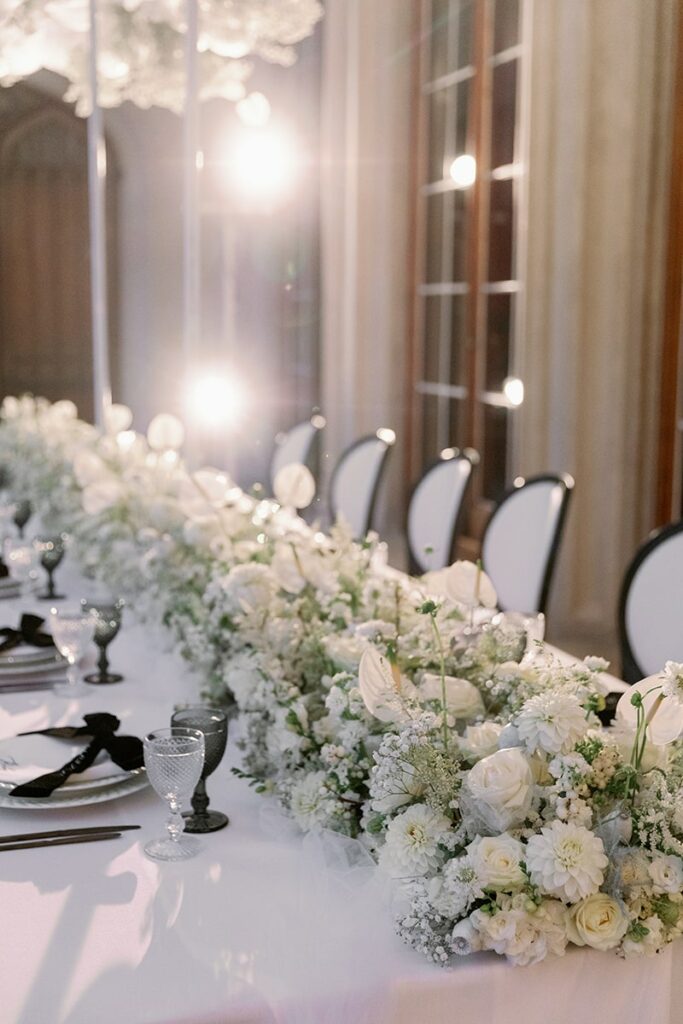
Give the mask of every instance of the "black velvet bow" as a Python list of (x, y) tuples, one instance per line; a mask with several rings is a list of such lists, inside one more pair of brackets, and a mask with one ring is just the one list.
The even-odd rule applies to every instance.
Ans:
[(32, 614), (22, 614), (18, 630), (8, 627), (0, 628), (0, 637), (4, 638), (0, 644), (0, 653), (8, 651), (22, 644), (43, 648), (54, 646), (53, 638), (49, 634), (40, 631), (45, 619)]
[(9, 575), (9, 570), (7, 566), (0, 557), (0, 579), (7, 578)]
[(15, 787), (10, 792), (10, 796), (37, 798), (48, 796), (66, 781), (71, 774), (85, 771), (94, 761), (102, 749), (106, 750), (114, 763), (128, 772), (143, 766), (144, 761), (142, 741), (138, 737), (128, 736), (115, 736), (121, 721), (116, 716), (106, 713), (95, 713), (84, 715), (85, 725), (77, 727), (68, 726), (51, 728), (23, 733), (18, 735), (43, 735), (70, 739), (82, 736), (92, 738), (85, 749), (62, 767), (56, 771), (45, 774), (29, 782)]

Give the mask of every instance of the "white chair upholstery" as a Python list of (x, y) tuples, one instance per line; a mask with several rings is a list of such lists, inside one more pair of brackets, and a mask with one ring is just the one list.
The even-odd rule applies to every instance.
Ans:
[(315, 416), (310, 419), (297, 424), (276, 439), (276, 446), (271, 459), (270, 470), (270, 478), (271, 490), (278, 472), (285, 466), (294, 463), (306, 464), (313, 441), (317, 433), (324, 425), (324, 419), (320, 416)]
[(415, 487), (409, 505), (407, 521), (407, 531), (410, 554), (416, 571), (425, 572), (440, 569), (450, 564), (456, 525), (462, 503), (472, 472), (472, 463), (467, 456), (459, 455), (448, 459), (441, 459), (427, 470)]
[(683, 521), (656, 531), (638, 552), (627, 572), (622, 589), (620, 608), (620, 628), (624, 658), (624, 677), (629, 683), (660, 672), (668, 660), (683, 662)]
[(393, 431), (381, 430), (376, 434), (360, 439), (342, 453), (333, 472), (330, 483), (330, 510), (333, 522), (340, 516), (349, 523), (356, 538), (364, 537), (369, 529), (382, 470), (393, 441)]
[(574, 484), (572, 477), (547, 475), (515, 482), (515, 489), (506, 496), (494, 512), (487, 526), (482, 543), (482, 557), (484, 569), (491, 578), (498, 594), (499, 606), (504, 609), (528, 613), (544, 611), (556, 555), (566, 514), (568, 499)]

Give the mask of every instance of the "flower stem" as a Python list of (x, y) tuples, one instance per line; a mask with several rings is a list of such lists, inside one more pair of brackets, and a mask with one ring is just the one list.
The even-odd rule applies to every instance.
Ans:
[(445, 676), (445, 658), (442, 639), (436, 620), (436, 611), (430, 612), (430, 618), (439, 653), (440, 667), (442, 710), (442, 721), (444, 748), (444, 752), (448, 753), (448, 732), (446, 691)]

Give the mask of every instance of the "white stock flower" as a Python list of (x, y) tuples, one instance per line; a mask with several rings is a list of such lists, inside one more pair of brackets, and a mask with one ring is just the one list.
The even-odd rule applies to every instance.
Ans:
[(545, 692), (536, 695), (527, 700), (515, 721), (519, 737), (530, 753), (544, 752), (550, 754), (569, 753), (585, 733), (587, 728), (586, 715), (578, 698), (572, 694)]
[(530, 809), (533, 795), (533, 776), (528, 760), (518, 747), (497, 751), (477, 762), (469, 771), (466, 778), (466, 787), (475, 803), (477, 811), (488, 825), (497, 832), (502, 832), (525, 819)]
[(574, 903), (596, 892), (604, 881), (604, 872), (608, 864), (602, 840), (587, 828), (554, 820), (550, 826), (542, 828), (540, 833), (531, 836), (527, 843), (526, 863), (532, 882), (544, 893), (555, 896), (570, 903)]
[(628, 929), (630, 922), (629, 918), (618, 902), (606, 893), (598, 892), (583, 899), (571, 907), (567, 920), (568, 933), (570, 941), (579, 946), (587, 945), (598, 950), (606, 951), (615, 947), (619, 944)]
[(524, 849), (522, 843), (506, 833), (492, 837), (477, 837), (466, 850), (482, 888), (505, 892), (509, 892), (521, 888), (527, 879), (520, 865), (524, 858)]
[(481, 937), (482, 947), (506, 956), (509, 961), (517, 965), (524, 966), (539, 962), (550, 954), (563, 955), (566, 945), (565, 911), (561, 904), (551, 900), (543, 901), (539, 907), (529, 906), (526, 896), (521, 895), (513, 897), (502, 897), (503, 907), (492, 915), (479, 910), (474, 911), (470, 918)]
[(478, 760), (495, 752), (499, 746), (499, 740), (503, 727), (495, 722), (487, 721), (477, 725), (468, 725), (463, 734), (458, 739), (458, 745), (465, 756), (471, 760)]
[(387, 830), (385, 844), (380, 853), (380, 866), (390, 875), (397, 878), (423, 876), (436, 869), (442, 858), (439, 845), (450, 829), (449, 819), (422, 803), (408, 808), (392, 820)]
[[(471, 719), (484, 712), (484, 706), (480, 691), (471, 683), (464, 679), (451, 676), (445, 676), (446, 703), (448, 712), (456, 719)], [(442, 694), (441, 677), (437, 674), (426, 672), (417, 688), (420, 699), (442, 701)]]
[(680, 857), (674, 855), (658, 856), (648, 864), (648, 873), (653, 885), (654, 892), (659, 894), (680, 892), (683, 888), (683, 862)]

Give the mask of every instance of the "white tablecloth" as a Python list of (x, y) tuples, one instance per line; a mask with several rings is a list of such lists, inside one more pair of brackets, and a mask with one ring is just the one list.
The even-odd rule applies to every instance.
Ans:
[[(367, 868), (359, 866), (356, 879), (326, 867), (319, 858), (319, 843), (273, 828), (274, 808), (229, 773), (236, 754), (230, 747), (224, 763), (207, 783), (213, 805), (231, 815), (230, 827), (203, 839), (203, 853), (188, 863), (158, 865), (143, 856), (143, 841), (162, 831), (166, 811), (151, 789), (110, 803), (70, 810), (38, 811), (0, 810), (0, 832), (9, 833), (70, 825), (140, 823), (143, 829), (107, 843), (0, 854), (0, 1024), (365, 1024), (511, 1024), (572, 1024), (579, 1021), (607, 1024), (673, 1024), (680, 1021), (683, 1002), (683, 943), (654, 959), (624, 963), (611, 955), (575, 950), (562, 959), (523, 969), (511, 967), (492, 955), (477, 955), (446, 971), (433, 967), (402, 945), (393, 932), (390, 915)], [(96, 689), (81, 702), (66, 703), (45, 692), (0, 696), (0, 737), (53, 724), (76, 723), (84, 711), (110, 711), (120, 716), (127, 732), (139, 734), (167, 724), (174, 703), (194, 697), (198, 683), (178, 656), (163, 649), (165, 636), (133, 625), (132, 611), (110, 651), (114, 668), (125, 673), (125, 683)], [(21, 608), (16, 601), (0, 602), (0, 625), (13, 624)]]

